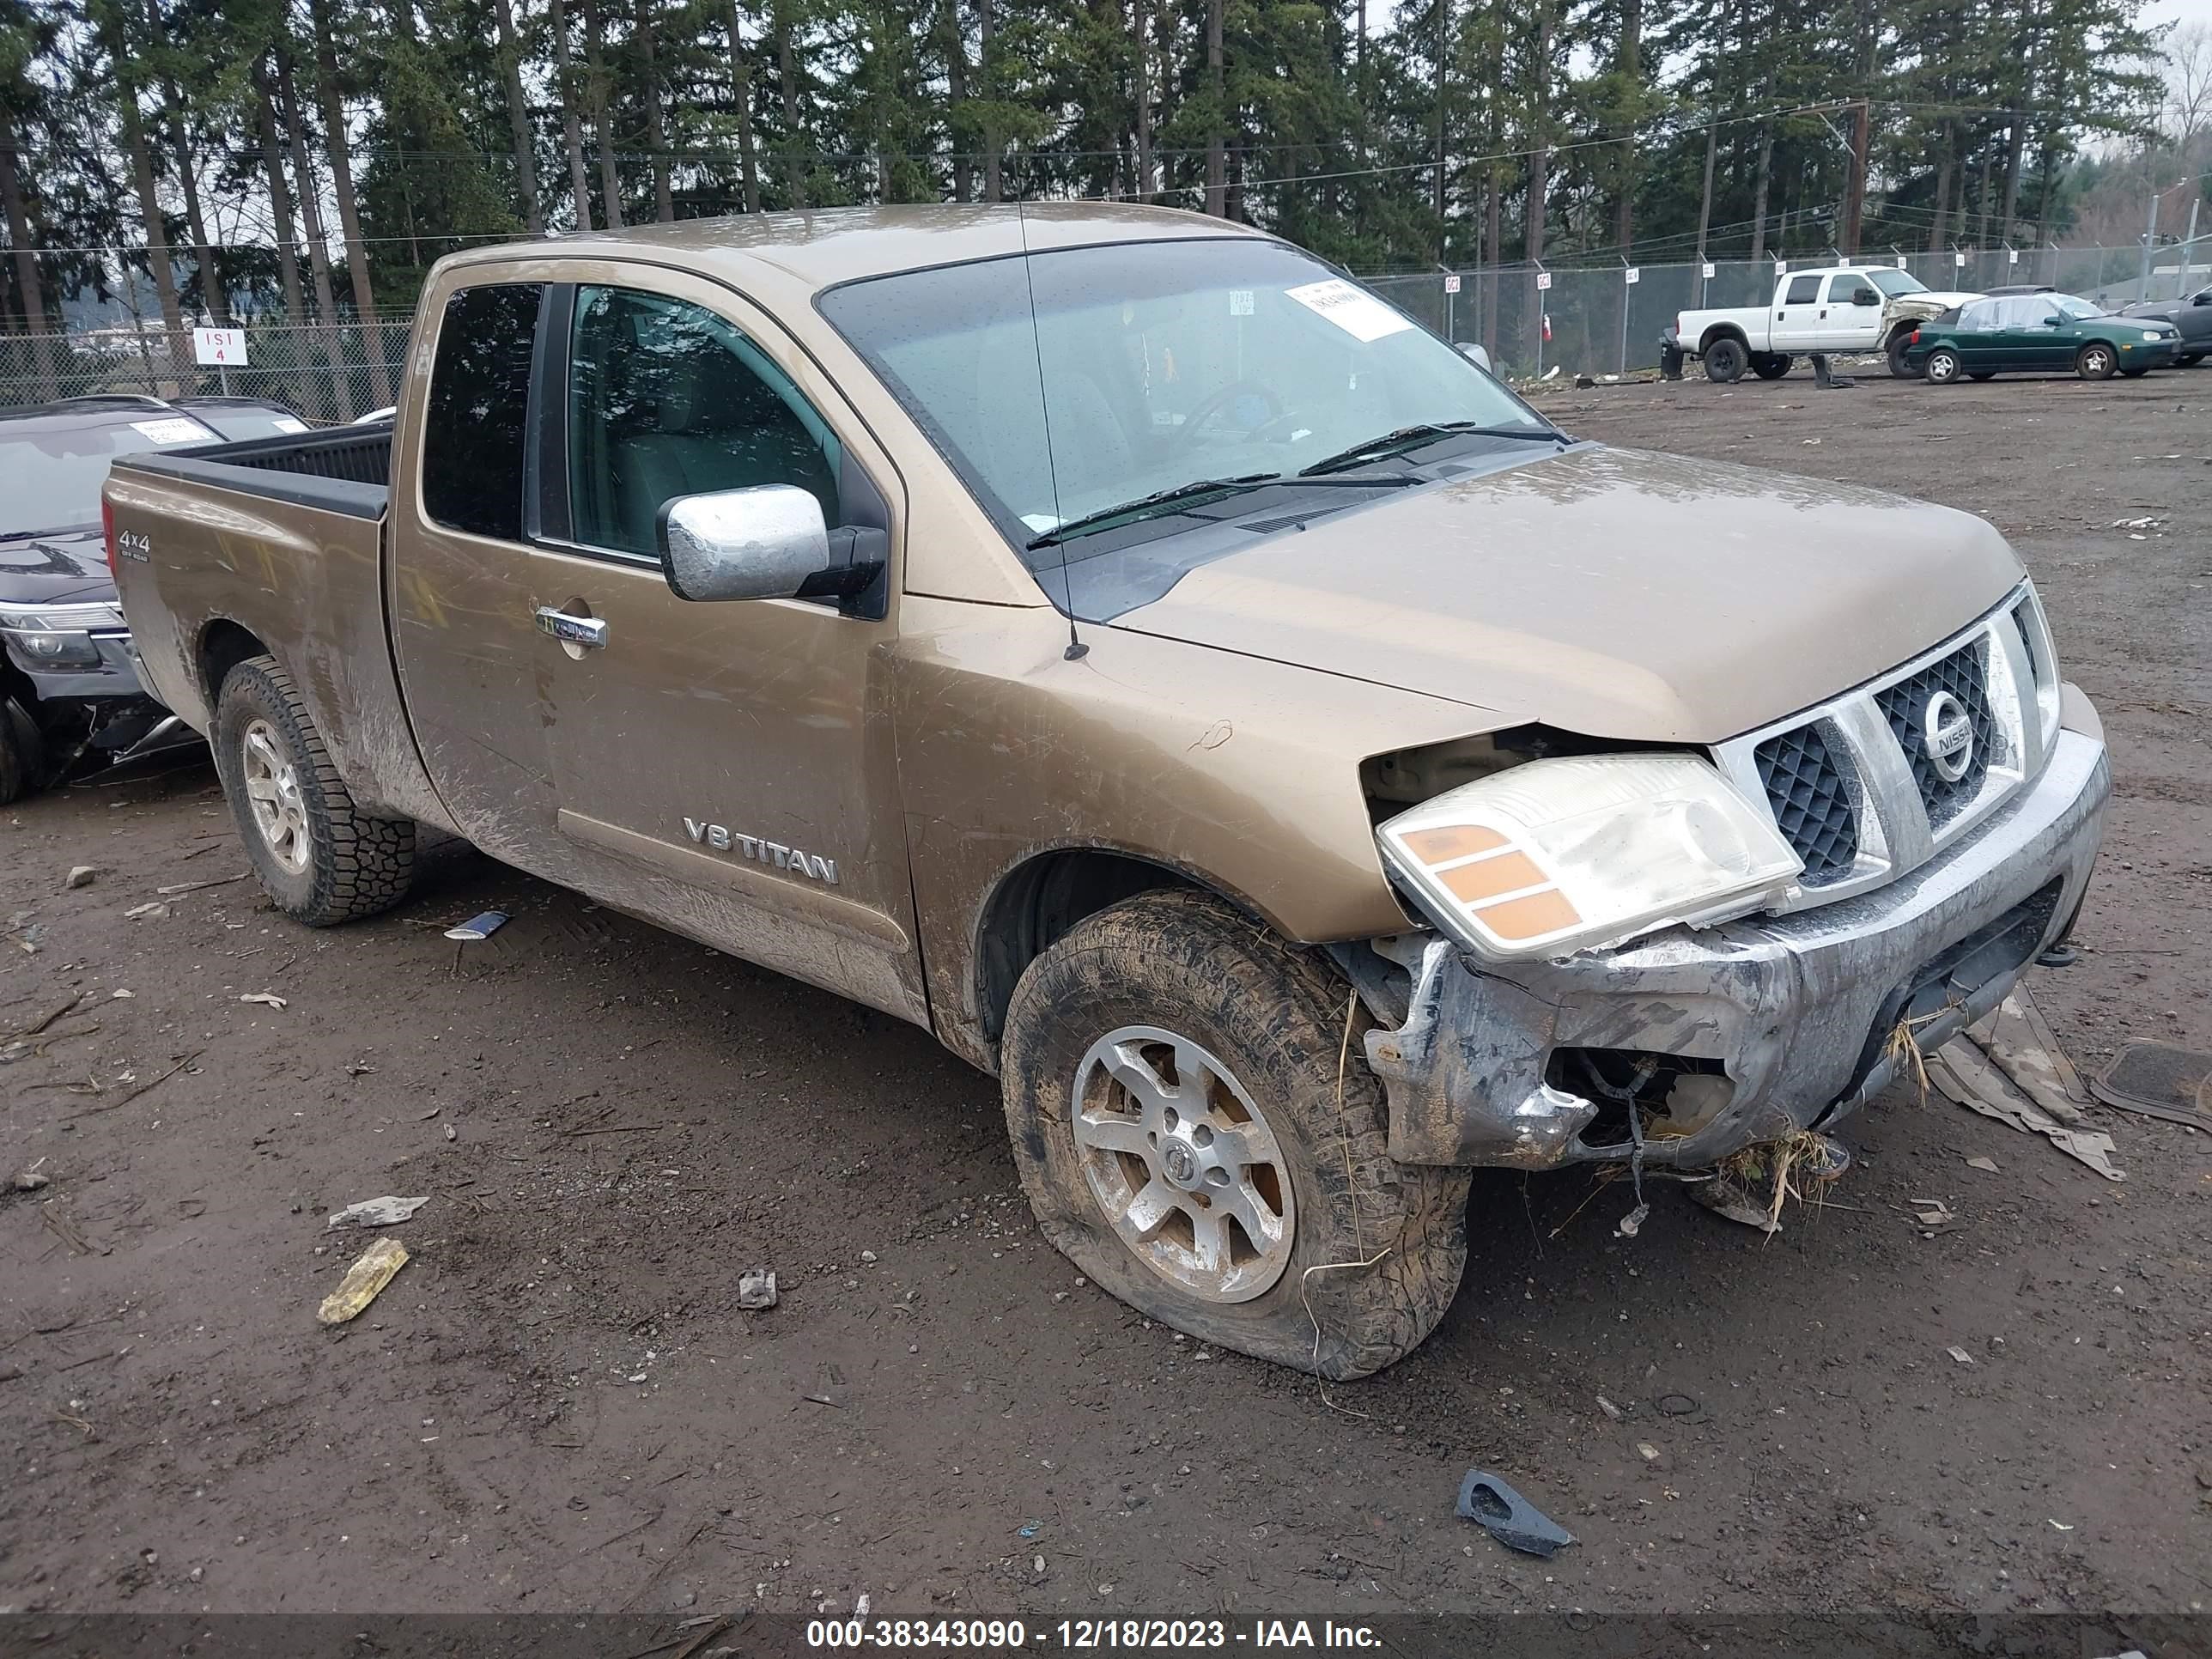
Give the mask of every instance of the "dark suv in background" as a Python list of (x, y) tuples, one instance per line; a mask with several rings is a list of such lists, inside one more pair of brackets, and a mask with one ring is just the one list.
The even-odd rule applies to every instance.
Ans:
[(75, 398), (0, 410), (0, 805), (58, 776), (82, 757), (125, 758), (198, 738), (143, 692), (106, 555), (100, 497), (111, 459), (125, 453), (176, 449), (307, 428), (290, 409), (260, 399), (212, 398), (169, 401), (118, 394)]

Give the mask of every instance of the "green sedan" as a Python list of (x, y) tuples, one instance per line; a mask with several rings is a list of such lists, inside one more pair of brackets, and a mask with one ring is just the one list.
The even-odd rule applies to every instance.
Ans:
[(2131, 378), (2177, 362), (2181, 339), (2178, 330), (2166, 321), (2109, 315), (2080, 297), (2039, 292), (1966, 302), (1953, 318), (1922, 325), (1911, 337), (1903, 354), (1907, 368), (1941, 386), (1965, 378), (1984, 381), (2000, 371), (2073, 373), (2086, 380), (2106, 380), (2117, 373)]

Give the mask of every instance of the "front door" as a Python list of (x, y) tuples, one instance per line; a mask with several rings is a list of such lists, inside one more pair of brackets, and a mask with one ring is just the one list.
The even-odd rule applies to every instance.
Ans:
[(588, 891), (752, 960), (917, 1021), (925, 1019), (896, 766), (888, 647), (895, 638), (896, 581), (886, 579), (872, 607), (794, 600), (688, 603), (671, 590), (659, 562), (656, 522), (666, 501), (687, 495), (769, 483), (796, 484), (817, 495), (829, 525), (873, 524), (898, 540), (896, 477), (817, 368), (738, 297), (698, 278), (612, 264), (609, 278), (565, 295), (568, 386), (558, 417), (543, 423), (550, 516), (533, 562), (534, 605), (580, 624), (542, 640), (560, 832), (583, 862)]
[(1829, 277), (1820, 320), (1826, 349), (1838, 351), (1872, 351), (1881, 346), (1881, 302), (1879, 292), (1863, 271), (1847, 270)]

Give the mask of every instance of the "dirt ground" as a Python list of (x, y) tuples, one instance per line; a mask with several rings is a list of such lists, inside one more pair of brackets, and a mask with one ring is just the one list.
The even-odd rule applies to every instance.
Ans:
[[(924, 1035), (583, 902), (449, 843), (399, 912), (319, 934), (272, 916), (250, 880), (204, 887), (134, 920), (162, 885), (231, 878), (246, 867), (206, 765), (152, 776), (106, 776), (0, 813), (0, 1034), (85, 994), (57, 1039), (0, 1068), (0, 1170), (36, 1167), (52, 1184), (0, 1200), (0, 1607), (65, 1611), (850, 1609), (918, 1614), (1526, 1610), (2185, 1613), (2212, 1599), (2212, 1137), (2100, 1109), (2129, 1179), (2112, 1185), (2045, 1143), (1896, 1090), (1849, 1130), (1860, 1162), (1825, 1211), (1793, 1212), (1771, 1243), (1662, 1191), (1639, 1239), (1614, 1235), (1626, 1198), (1581, 1176), (1477, 1178), (1465, 1287), (1426, 1347), (1377, 1379), (1335, 1389), (1175, 1338), (1109, 1301), (1039, 1241), (1014, 1183), (994, 1088)], [(1987, 386), (1637, 386), (1552, 394), (1549, 410), (1582, 434), (1905, 489), (1994, 518), (2042, 584), (2067, 670), (2102, 708), (2118, 790), (2075, 968), (2033, 975), (2034, 994), (2085, 1073), (2132, 1036), (2211, 1048), (2212, 367), (2137, 383), (2002, 380)], [(384, 1193), (431, 1197), (400, 1235), (415, 1258), (365, 1317), (333, 1334), (313, 1314), (366, 1235), (326, 1235), (327, 1212)], [(1550, 1562), (1511, 1555), (1450, 1514), (1462, 1471), (1497, 1470), (1581, 1537)], [(737, 1274), (755, 1263), (779, 1273), (780, 1307), (739, 1311)], [(515, 920), (459, 953), (438, 929), (493, 906)], [(1909, 1222), (1911, 1198), (1941, 1199), (1958, 1224), (1933, 1237)]]

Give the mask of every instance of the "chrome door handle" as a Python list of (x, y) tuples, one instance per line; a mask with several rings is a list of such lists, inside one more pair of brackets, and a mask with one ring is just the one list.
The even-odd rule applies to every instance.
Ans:
[(539, 631), (561, 642), (586, 648), (603, 648), (607, 641), (607, 623), (600, 618), (576, 616), (552, 607), (540, 606), (535, 611), (536, 623)]

